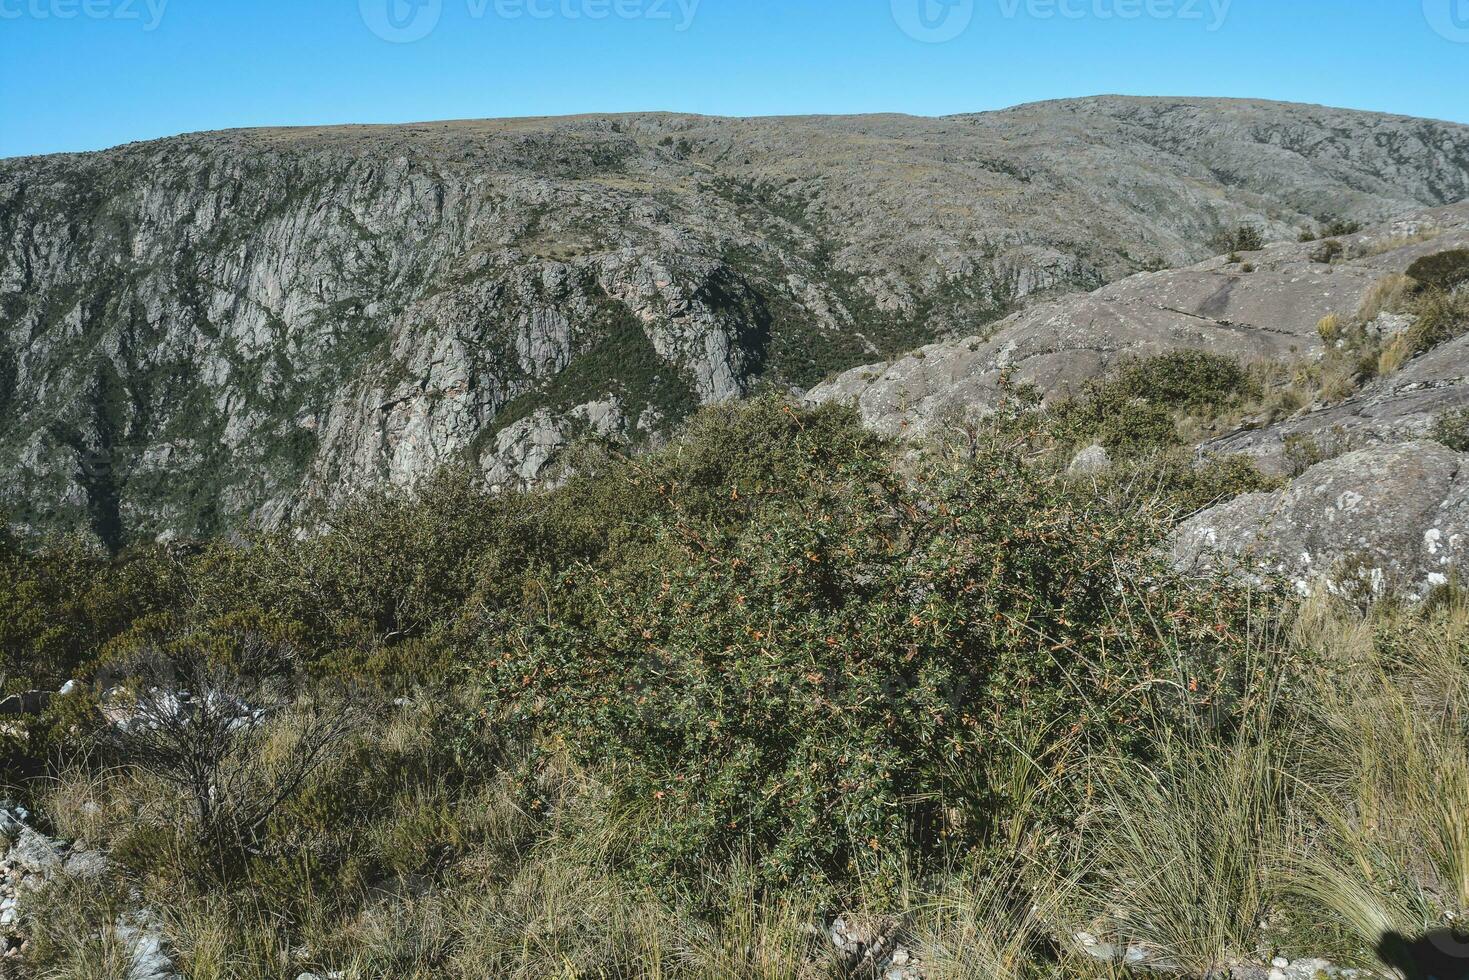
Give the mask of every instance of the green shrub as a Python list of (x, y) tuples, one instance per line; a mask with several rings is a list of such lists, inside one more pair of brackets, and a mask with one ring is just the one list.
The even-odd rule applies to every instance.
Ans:
[(1459, 452), (1469, 452), (1469, 410), (1457, 410), (1441, 414), (1435, 421), (1432, 433), (1433, 438), (1447, 447)]
[(1447, 292), (1451, 291), (1469, 282), (1469, 249), (1455, 249), (1420, 258), (1411, 265), (1407, 271), (1408, 276), (1427, 287)]
[(1123, 455), (1164, 448), (1181, 443), (1176, 422), (1182, 416), (1209, 418), (1261, 392), (1259, 382), (1235, 359), (1201, 352), (1179, 351), (1125, 363), (1115, 374), (1088, 384), (1080, 396), (1057, 405), (1053, 413), (1055, 434), (1067, 447), (1095, 442)]
[(183, 579), (176, 556), (160, 548), (130, 550), (116, 557), (74, 538), (28, 548), (12, 539), (0, 552), (0, 679), (7, 690), (34, 688), (53, 690), (92, 667), (98, 649), (141, 617), (173, 607), (182, 599)]
[(1319, 237), (1330, 238), (1353, 235), (1361, 231), (1362, 227), (1361, 223), (1353, 220), (1336, 218), (1327, 220), (1322, 226)]
[(1221, 231), (1210, 240), (1209, 245), (1216, 255), (1229, 253), (1251, 252), (1263, 249), (1265, 244), (1263, 234), (1257, 226), (1242, 224), (1233, 229)]
[[(1128, 693), (1174, 657), (1184, 635), (1209, 645), (1229, 616), (1171, 580), (1153, 555), (1165, 523), (1145, 509), (1108, 510), (1034, 469), (1010, 443), (982, 443), (963, 455), (937, 457), (906, 473), (846, 416), (811, 416), (767, 405), (705, 417), (701, 439), (758, 451), (719, 455), (765, 471), (756, 480), (716, 471), (688, 483), (666, 482), (645, 544), (615, 565), (574, 567), (546, 582), (535, 617), (505, 624), (486, 637), (491, 705), (521, 727), (563, 740), (581, 759), (620, 774), (612, 790), (624, 822), (639, 828), (625, 858), (636, 872), (663, 885), (694, 879), (707, 864), (748, 853), (769, 885), (851, 880), (861, 872), (895, 876), (906, 861), (933, 859), (946, 845), (982, 843), (991, 820), (1006, 808), (1004, 788), (972, 777), (1023, 733), (1079, 731), (1126, 722)], [(1086, 711), (1090, 699), (1115, 703), (1115, 717)], [(1128, 622), (1166, 622), (1164, 631), (1122, 625)]]
[(1312, 261), (1321, 264), (1332, 264), (1344, 255), (1345, 249), (1341, 242), (1335, 239), (1328, 239), (1320, 244), (1316, 249), (1312, 250), (1310, 257)]

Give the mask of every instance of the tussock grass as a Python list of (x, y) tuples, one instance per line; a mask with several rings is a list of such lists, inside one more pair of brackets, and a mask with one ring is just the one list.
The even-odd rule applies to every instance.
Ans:
[(1385, 312), (1392, 313), (1400, 312), (1404, 309), (1417, 287), (1417, 283), (1408, 276), (1400, 274), (1391, 274), (1375, 282), (1363, 299), (1356, 314), (1357, 319), (1362, 323), (1370, 322)]
[(1352, 248), (1350, 254), (1353, 259), (1370, 258), (1434, 240), (1442, 236), (1443, 230), (1436, 227), (1426, 227), (1415, 232), (1363, 241)]
[(1057, 902), (1073, 884), (1053, 881), (1038, 890), (1028, 890), (1019, 883), (1027, 874), (1022, 866), (977, 869), (955, 877), (939, 892), (929, 897), (919, 911), (921, 925), (915, 930), (914, 944), (932, 980), (1022, 980), (1043, 976), (1056, 953), (1049, 927), (1057, 919)]
[[(1469, 910), (1469, 610), (1451, 588), (1421, 608), (1358, 608), (1263, 587), (1181, 580), (1155, 559), (1173, 514), (1238, 490), (1252, 478), (1145, 451), (1120, 459), (1107, 477), (1069, 478), (1022, 409), (899, 467), (855, 421), (769, 403), (714, 412), (662, 456), (616, 463), (520, 502), (482, 502), (461, 485), (444, 500), (365, 507), (350, 526), (294, 552), (287, 541), (210, 560), (300, 618), (276, 626), (295, 643), (321, 642), (311, 670), (384, 680), (352, 694), (360, 716), (280, 798), (227, 862), (212, 853), (194, 800), (137, 754), (139, 742), (100, 737), (24, 789), (55, 833), (111, 852), (114, 874), (102, 883), (59, 881), (24, 902), (33, 974), (60, 978), (116, 976), (121, 910), (150, 909), (187, 976), (257, 978), (342, 971), (347, 978), (571, 977), (788, 980), (873, 976), (881, 962), (840, 963), (824, 927), (844, 913), (921, 958), (930, 978), (1122, 976), (1077, 947), (1079, 931), (1198, 974), (1282, 952), (1373, 965), (1385, 933), (1414, 937)], [(1286, 368), (1240, 369), (1221, 388), (1215, 361), (1177, 358), (1114, 389), (1105, 413), (1073, 405), (1076, 440), (1111, 431), (1121, 447), (1175, 438), (1180, 414), (1246, 410)], [(254, 766), (282, 769), (326, 705), (314, 683), (288, 688), (248, 741)], [(176, 645), (211, 636), (212, 663), (239, 657), (242, 617), (211, 606)], [(429, 648), (458, 667), (417, 688), (391, 668)], [(374, 571), (396, 547), (417, 555), (401, 589)], [(336, 582), (324, 611), (301, 578)], [(280, 785), (263, 778), (236, 784), (242, 798)], [(550, 538), (563, 553), (557, 576), (544, 574)], [(475, 556), (442, 576), (437, 563), (459, 551)], [(67, 723), (89, 732), (81, 705)], [(1005, 670), (968, 678), (976, 664)], [(1065, 603), (1044, 603), (1059, 582)]]

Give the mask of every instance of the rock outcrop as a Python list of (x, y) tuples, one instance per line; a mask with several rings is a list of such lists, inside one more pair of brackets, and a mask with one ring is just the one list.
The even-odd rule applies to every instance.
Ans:
[[(1262, 251), (1215, 258), (1187, 268), (1134, 276), (1091, 293), (1040, 304), (1007, 318), (987, 334), (925, 347), (896, 361), (857, 368), (811, 390), (807, 400), (856, 403), (869, 425), (892, 434), (920, 433), (951, 415), (984, 414), (1003, 398), (1003, 382), (1034, 385), (1049, 398), (1064, 398), (1126, 357), (1143, 357), (1175, 350), (1202, 350), (1246, 360), (1289, 361), (1319, 357), (1326, 351), (1317, 326), (1326, 315), (1353, 316), (1376, 284), (1425, 255), (1469, 244), (1469, 205), (1463, 204), (1412, 215), (1339, 240), (1344, 259), (1323, 263), (1320, 242), (1272, 244)], [(1248, 433), (1214, 447), (1224, 452), (1278, 452), (1287, 434), (1377, 418), (1383, 442), (1395, 434), (1423, 435), (1435, 414), (1469, 399), (1463, 383), (1462, 347), (1444, 348), (1368, 390), (1354, 403), (1294, 421), (1269, 434)]]
[[(664, 114), (199, 134), (92, 154), (0, 161), (0, 470), (12, 519), (34, 526), (90, 525), (105, 539), (218, 532), (247, 520), (291, 524), (310, 506), (379, 483), (409, 485), (442, 462), (473, 461), (505, 484), (535, 479), (570, 434), (588, 429), (634, 442), (655, 437), (698, 405), (741, 396), (762, 380), (805, 388), (829, 373), (979, 327), (1034, 299), (1202, 258), (1216, 232), (1250, 222), (1270, 238), (1289, 238), (1329, 216), (1373, 222), (1469, 197), (1469, 127), (1396, 117), (1248, 101), (1101, 98), (935, 120), (893, 116), (735, 120)], [(1151, 282), (1184, 315), (1156, 317), (1139, 342), (1163, 346), (1203, 334), (1219, 349), (1276, 352), (1311, 340), (1256, 316), (1245, 275), (1220, 268)], [(1002, 363), (1030, 362), (1037, 380), (1078, 378), (1106, 359), (1065, 323), (1031, 320), (1033, 339), (1015, 333), (977, 359), (932, 357), (961, 388)], [(1351, 299), (1362, 285), (1352, 271), (1273, 269), (1274, 251), (1261, 258), (1257, 282), (1307, 276), (1300, 317)], [(1100, 328), (1128, 304), (1127, 289), (1097, 303), (1085, 329)], [(824, 391), (877, 404), (849, 380)]]
[[(110, 860), (105, 854), (51, 839), (30, 825), (28, 811), (7, 801), (0, 803), (0, 960), (24, 962), (29, 947), (27, 902), (34, 892), (62, 878), (97, 881), (109, 874)], [(110, 937), (126, 960), (122, 965), (127, 980), (180, 980), (162, 934), (152, 916), (143, 909), (122, 912), (110, 927)]]
[(1354, 452), (1311, 468), (1281, 492), (1246, 495), (1194, 516), (1179, 529), (1173, 545), (1175, 559), (1186, 568), (1222, 563), (1243, 572), (1286, 576), (1304, 593), (1320, 587), (1354, 598), (1373, 598), (1393, 593), (1420, 599), (1449, 582), (1469, 556), (1469, 456), (1432, 442), (1408, 442)]
[(1255, 458), (1263, 470), (1280, 472), (1286, 468), (1289, 444), (1292, 438), (1307, 440), (1319, 451), (1328, 453), (1415, 440), (1431, 436), (1441, 418), (1469, 409), (1469, 334), (1456, 338), (1408, 362), (1402, 370), (1376, 380), (1340, 404), (1314, 409), (1264, 428), (1247, 430), (1205, 444), (1204, 451), (1229, 455), (1246, 454)]

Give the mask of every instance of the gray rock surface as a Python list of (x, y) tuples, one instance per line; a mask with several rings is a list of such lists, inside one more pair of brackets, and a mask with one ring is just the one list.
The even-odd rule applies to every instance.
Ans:
[(627, 423), (618, 399), (610, 397), (605, 400), (578, 406), (563, 414), (541, 408), (527, 418), (511, 424), (497, 433), (494, 446), (481, 460), (481, 469), (489, 486), (504, 489), (522, 489), (544, 481), (543, 475), (565, 445), (579, 436), (593, 435), (612, 439), (626, 430)]
[(1288, 577), (1303, 593), (1322, 587), (1346, 596), (1368, 598), (1396, 592), (1418, 599), (1448, 582), (1469, 556), (1469, 456), (1425, 440), (1366, 449), (1312, 467), (1281, 492), (1246, 495), (1199, 514), (1182, 525), (1172, 544), (1176, 562), (1191, 569), (1215, 564)]
[(1106, 472), (1112, 465), (1110, 455), (1104, 447), (1099, 445), (1095, 445), (1084, 448), (1076, 454), (1069, 466), (1068, 470), (1071, 475), (1081, 476), (1096, 475)]
[[(0, 947), (7, 959), (24, 956), (29, 944), (25, 915), (27, 894), (60, 877), (99, 879), (108, 874), (109, 858), (101, 852), (74, 848), (46, 836), (28, 824), (29, 814), (9, 802), (0, 802), (0, 832), (15, 841), (0, 861)], [(127, 956), (125, 980), (180, 980), (155, 917), (140, 909), (122, 913), (111, 928)]]
[(1322, 450), (1353, 449), (1420, 439), (1430, 436), (1439, 417), (1469, 409), (1469, 335), (1463, 335), (1408, 362), (1400, 372), (1375, 380), (1341, 404), (1319, 408), (1261, 429), (1242, 432), (1205, 444), (1205, 452), (1253, 455), (1263, 470), (1279, 472), (1285, 469), (1287, 441), (1293, 437), (1309, 439)]
[(61, 869), (63, 862), (61, 851), (54, 842), (29, 827), (24, 827), (5, 857), (5, 861), (17, 868), (24, 874), (48, 875)]
[[(410, 484), (444, 461), (469, 460), (510, 479), (536, 472), (577, 407), (617, 399), (623, 439), (648, 439), (696, 405), (742, 396), (761, 378), (805, 388), (831, 372), (977, 328), (1035, 297), (1116, 281), (1140, 269), (1197, 262), (1215, 232), (1249, 221), (1271, 238), (1289, 238), (1328, 215), (1372, 222), (1469, 197), (1469, 127), (1391, 116), (1249, 101), (1100, 98), (934, 120), (891, 116), (738, 120), (659, 114), (198, 134), (94, 154), (0, 160), (0, 483), (19, 520), (32, 526), (90, 524), (106, 537), (212, 533), (246, 519), (289, 524), (309, 506), (375, 483)], [(1238, 273), (1216, 268), (1210, 275), (1158, 280), (1176, 306), (1206, 318), (1157, 319), (1142, 344), (1177, 344), (1202, 333), (1216, 348), (1276, 352), (1303, 340), (1260, 321)], [(986, 352), (986, 361), (1025, 361), (1038, 381), (1077, 379), (1105, 357), (1064, 323), (1035, 323), (1036, 337)], [(1302, 317), (1350, 297), (1361, 283), (1323, 272), (1297, 300)], [(936, 357), (932, 366), (967, 384), (982, 366)], [(510, 439), (504, 460), (490, 451), (505, 429), (548, 412)], [(1126, 297), (1094, 311), (1097, 326), (1123, 315)]]
[[(1313, 260), (1319, 243), (1280, 243), (1243, 256), (1240, 264), (1221, 256), (1183, 269), (1134, 276), (1087, 294), (1036, 305), (997, 324), (991, 333), (929, 346), (895, 361), (853, 369), (813, 389), (806, 398), (813, 403), (834, 401), (856, 403), (869, 425), (891, 434), (920, 433), (954, 414), (985, 414), (1003, 398), (1002, 379), (1035, 386), (1049, 398), (1065, 397), (1127, 356), (1143, 357), (1175, 350), (1203, 350), (1247, 360), (1288, 361), (1325, 353), (1317, 326), (1327, 314), (1354, 315), (1375, 284), (1425, 255), (1469, 245), (1469, 203), (1415, 214), (1340, 240), (1349, 257), (1332, 265)], [(1387, 381), (1370, 398), (1385, 416), (1420, 415), (1462, 397), (1462, 361), (1448, 351)], [(1395, 397), (1431, 387), (1437, 392), (1417, 409)], [(1216, 448), (1244, 452), (1251, 436)], [(1303, 424), (1314, 429), (1330, 424), (1326, 416)], [(1455, 375), (1455, 392), (1439, 382)], [(1421, 434), (1415, 422), (1399, 428)], [(1413, 240), (1432, 229), (1432, 240)]]

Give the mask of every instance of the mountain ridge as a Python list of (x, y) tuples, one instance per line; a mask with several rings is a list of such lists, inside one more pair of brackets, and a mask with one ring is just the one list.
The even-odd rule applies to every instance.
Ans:
[(84, 154), (0, 160), (0, 376), (13, 380), (0, 425), (12, 510), (30, 527), (90, 525), (112, 537), (213, 534), (246, 521), (290, 524), (314, 506), (374, 485), (407, 485), (442, 463), (467, 461), (507, 487), (532, 482), (567, 440), (591, 432), (635, 444), (659, 438), (696, 406), (741, 397), (764, 385), (804, 389), (839, 371), (980, 328), (1038, 300), (1205, 258), (1209, 240), (1244, 223), (1282, 239), (1336, 218), (1372, 224), (1469, 197), (1469, 125), (1251, 100), (1098, 98), (939, 118), (893, 116), (725, 118), (653, 114), (205, 133)]
[(96, 155), (199, 137), (296, 134), (307, 135), (330, 132), (354, 133), (460, 126), (490, 125), (507, 127), (551, 123), (579, 123), (649, 119), (688, 120), (710, 122), (892, 121), (948, 121), (1034, 110), (1102, 104), (1132, 103), (1138, 106), (1176, 104), (1211, 107), (1246, 107), (1326, 111), (1387, 120), (1420, 122), (1454, 127), (1467, 126), (1469, 122), (1378, 110), (1334, 106), (1324, 103), (1283, 101), (1260, 98), (1130, 95), (1122, 93), (1101, 93), (1082, 97), (1035, 100), (997, 108), (930, 115), (896, 111), (730, 115), (663, 109), (631, 109), (618, 111), (496, 117), (457, 117), (397, 122), (348, 122), (242, 126), (210, 130), (188, 130), (172, 134), (129, 141), (101, 148), (0, 157), (0, 163)]

